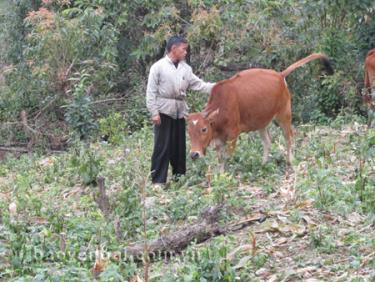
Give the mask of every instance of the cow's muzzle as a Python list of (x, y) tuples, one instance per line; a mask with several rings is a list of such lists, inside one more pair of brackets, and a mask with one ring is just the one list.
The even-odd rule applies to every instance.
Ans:
[(201, 155), (200, 152), (191, 152), (191, 154), (190, 155), (193, 160), (194, 160), (198, 159)]

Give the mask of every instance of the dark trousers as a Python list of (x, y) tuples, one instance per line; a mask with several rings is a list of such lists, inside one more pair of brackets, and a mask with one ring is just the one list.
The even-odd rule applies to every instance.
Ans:
[(151, 173), (153, 183), (166, 183), (169, 163), (172, 165), (172, 174), (178, 176), (186, 173), (186, 142), (185, 123), (185, 119), (174, 119), (164, 114), (160, 114), (161, 124), (157, 126), (154, 126), (154, 147), (152, 156)]

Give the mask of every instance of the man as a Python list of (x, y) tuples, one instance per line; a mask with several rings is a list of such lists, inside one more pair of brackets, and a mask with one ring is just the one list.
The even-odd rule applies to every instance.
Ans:
[(190, 89), (207, 93), (210, 93), (214, 83), (207, 83), (198, 78), (192, 71), (192, 68), (184, 61), (187, 54), (188, 43), (183, 37), (177, 36), (173, 36), (168, 41), (166, 47), (167, 55), (151, 66), (147, 86), (146, 104), (151, 116), (152, 121), (154, 125), (154, 146), (151, 163), (151, 170), (152, 182), (158, 186), (165, 184), (167, 180), (169, 162), (171, 164), (173, 176), (177, 176), (185, 174), (186, 170), (186, 147), (185, 118), (188, 114), (188, 107), (186, 103), (186, 91)]

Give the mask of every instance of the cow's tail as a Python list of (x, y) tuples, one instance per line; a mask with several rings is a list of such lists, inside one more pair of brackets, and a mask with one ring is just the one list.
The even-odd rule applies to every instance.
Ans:
[(291, 72), (305, 64), (311, 61), (316, 59), (320, 59), (325, 69), (328, 74), (333, 74), (333, 69), (327, 56), (323, 54), (319, 53), (314, 53), (294, 63), (288, 67), (288, 68), (281, 72), (281, 73), (284, 77), (288, 76)]

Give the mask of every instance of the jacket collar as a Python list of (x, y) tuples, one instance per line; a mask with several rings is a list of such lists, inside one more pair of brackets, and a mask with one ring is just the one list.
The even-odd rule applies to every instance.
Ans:
[(174, 64), (171, 58), (167, 55), (165, 57), (168, 62), (172, 64)]
[[(174, 65), (174, 64), (171, 58), (167, 55), (165, 55), (165, 58), (169, 63)], [(183, 63), (184, 61), (185, 63), (185, 60), (181, 60), (180, 62), (179, 60), (179, 64)]]

